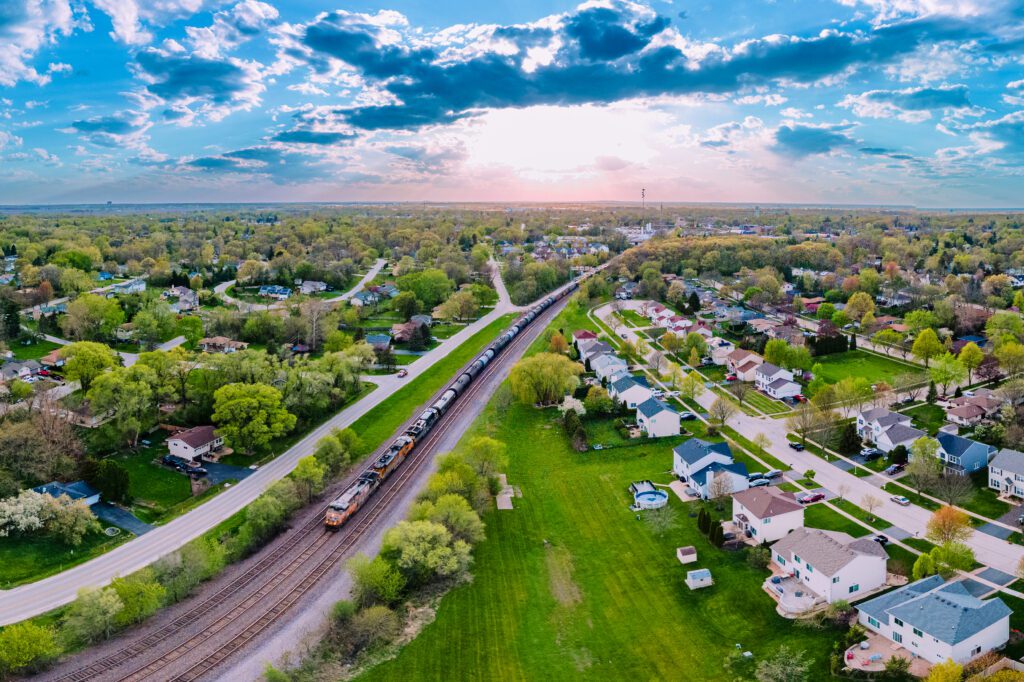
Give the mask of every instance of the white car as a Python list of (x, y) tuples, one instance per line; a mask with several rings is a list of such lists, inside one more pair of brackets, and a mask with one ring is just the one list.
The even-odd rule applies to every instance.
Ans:
[(901, 506), (909, 506), (911, 503), (907, 497), (903, 496), (893, 496), (889, 499), (893, 502)]

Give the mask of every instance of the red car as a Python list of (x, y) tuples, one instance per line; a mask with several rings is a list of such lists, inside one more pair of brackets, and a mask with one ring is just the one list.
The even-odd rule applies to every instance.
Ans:
[(802, 504), (809, 504), (820, 501), (825, 499), (825, 494), (818, 492), (816, 493), (809, 493), (805, 495), (798, 497), (798, 501)]
[(738, 377), (734, 374), (730, 374), (725, 376), (725, 380), (729, 382), (737, 381)]
[(41, 376), (50, 376), (50, 371), (45, 369), (42, 369), (37, 372)]

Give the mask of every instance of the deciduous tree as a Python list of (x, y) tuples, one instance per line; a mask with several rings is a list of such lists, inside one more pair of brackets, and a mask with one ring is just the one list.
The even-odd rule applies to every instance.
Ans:
[(550, 404), (559, 400), (578, 384), (578, 377), (583, 371), (582, 367), (565, 356), (548, 353), (539, 353), (518, 362), (510, 372), (510, 382), (514, 395), (522, 402), (532, 404)]
[(84, 391), (88, 391), (93, 380), (105, 370), (117, 364), (117, 357), (107, 345), (100, 343), (88, 341), (71, 343), (60, 350), (59, 356), (65, 360), (65, 376), (70, 381), (78, 381)]
[(296, 423), (296, 417), (283, 407), (281, 393), (273, 387), (263, 384), (251, 384), (233, 383), (220, 387), (214, 394), (214, 411), (211, 418), (218, 427), (218, 431), (229, 445), (249, 454), (268, 445), (272, 439), (288, 434)]
[(965, 542), (972, 533), (970, 519), (967, 514), (951, 506), (944, 506), (935, 511), (930, 518), (927, 525), (926, 538), (938, 546), (949, 542)]

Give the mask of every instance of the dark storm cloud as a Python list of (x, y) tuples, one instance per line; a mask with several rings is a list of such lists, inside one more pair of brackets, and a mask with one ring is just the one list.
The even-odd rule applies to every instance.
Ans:
[(166, 101), (197, 99), (217, 104), (227, 104), (252, 94), (254, 83), (253, 73), (245, 69), (236, 62), (229, 59), (210, 59), (188, 54), (170, 53), (155, 49), (149, 49), (137, 54), (136, 64), (148, 81), (146, 88), (150, 93)]

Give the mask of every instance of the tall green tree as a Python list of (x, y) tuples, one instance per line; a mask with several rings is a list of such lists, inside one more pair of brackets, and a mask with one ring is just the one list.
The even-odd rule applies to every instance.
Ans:
[(71, 381), (78, 381), (84, 391), (88, 391), (94, 379), (107, 369), (118, 364), (118, 359), (115, 353), (105, 344), (88, 341), (83, 341), (64, 346), (58, 354), (65, 360), (65, 377)]
[(281, 393), (273, 387), (263, 384), (232, 383), (221, 387), (214, 394), (214, 410), (212, 418), (227, 443), (245, 453), (251, 454), (265, 447), (274, 439), (290, 432), (297, 422), (296, 417), (283, 407)]

